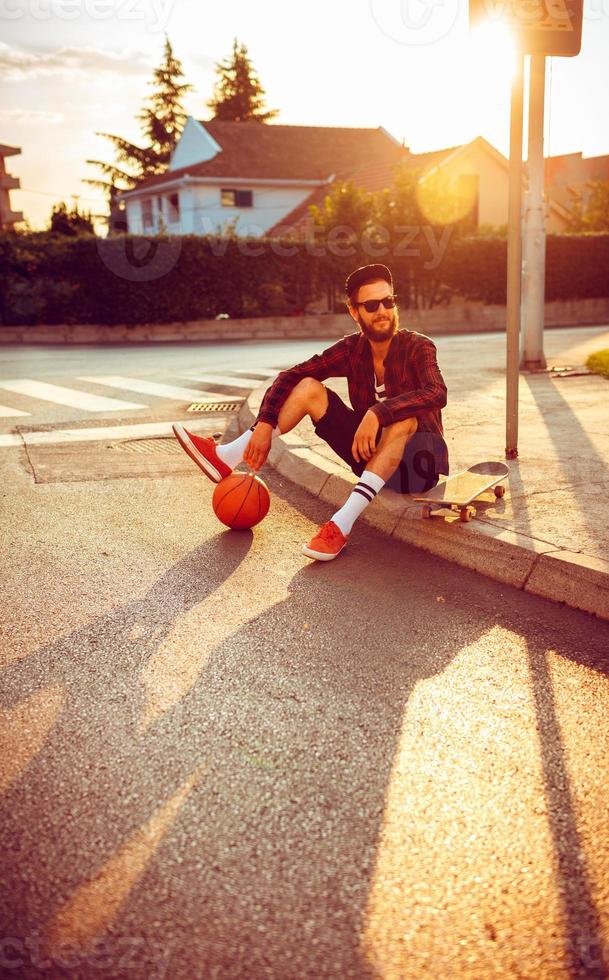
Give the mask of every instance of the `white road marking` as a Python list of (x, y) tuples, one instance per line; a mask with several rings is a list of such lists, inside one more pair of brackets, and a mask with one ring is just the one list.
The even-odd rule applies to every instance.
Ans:
[[(277, 376), (281, 369), (273, 369), (253, 367), (250, 370), (252, 374), (258, 375), (262, 375), (268, 378), (273, 378)], [(249, 372), (242, 370), (236, 370), (234, 374), (241, 375), (247, 375)]]
[(239, 377), (219, 375), (199, 375), (185, 374), (184, 377), (205, 383), (217, 384), (226, 387), (231, 387), (243, 389), (248, 389), (253, 387), (257, 387), (262, 383), (261, 380), (249, 377)]
[(114, 388), (124, 389), (155, 396), (183, 400), (201, 400), (209, 397), (226, 398), (226, 395), (217, 392), (198, 389), (194, 389), (158, 383), (142, 379), (119, 376), (81, 376), (80, 380)]
[(93, 412), (143, 408), (148, 407), (141, 404), (93, 395), (85, 392), (31, 379), (16, 379), (0, 382), (0, 388), (38, 399), (87, 411)]
[(30, 413), (0, 405), (0, 417), (7, 417), (28, 416)]
[[(172, 435), (172, 422), (158, 422), (156, 423), (141, 423), (130, 425), (103, 426), (91, 428), (56, 430), (52, 431), (27, 432), (20, 434), (8, 434), (0, 435), (0, 447), (28, 445), (47, 445), (51, 444), (139, 438), (163, 435)], [(187, 422), (189, 430), (196, 431), (201, 428), (209, 429), (210, 420), (195, 420)]]

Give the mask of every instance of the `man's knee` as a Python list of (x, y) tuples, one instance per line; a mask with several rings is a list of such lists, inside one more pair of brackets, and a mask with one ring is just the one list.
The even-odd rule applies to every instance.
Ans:
[(323, 384), (317, 380), (311, 377), (304, 377), (293, 387), (293, 392), (297, 392), (302, 395), (312, 395), (319, 394), (324, 388)]
[(376, 451), (381, 454), (387, 465), (397, 468), (402, 459), (405, 447), (416, 432), (418, 427), (418, 422), (416, 418), (409, 418), (383, 428), (381, 438)]
[(303, 400), (307, 407), (326, 410), (328, 402), (327, 390), (322, 383), (311, 377), (305, 377), (298, 382), (292, 391), (292, 394)]
[(382, 437), (386, 441), (391, 441), (398, 438), (409, 437), (415, 434), (418, 428), (418, 421), (416, 417), (411, 417), (384, 427)]

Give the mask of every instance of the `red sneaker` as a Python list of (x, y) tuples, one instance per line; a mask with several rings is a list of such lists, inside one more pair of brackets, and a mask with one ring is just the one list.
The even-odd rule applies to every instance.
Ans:
[(200, 437), (188, 431), (181, 424), (177, 423), (172, 426), (175, 435), (182, 448), (213, 482), (218, 483), (232, 473), (232, 469), (219, 458), (216, 451), (216, 444), (213, 438)]
[(346, 545), (348, 536), (344, 535), (333, 521), (328, 521), (311, 540), (308, 545), (303, 546), (303, 553), (307, 556), (316, 560), (327, 561), (334, 559)]

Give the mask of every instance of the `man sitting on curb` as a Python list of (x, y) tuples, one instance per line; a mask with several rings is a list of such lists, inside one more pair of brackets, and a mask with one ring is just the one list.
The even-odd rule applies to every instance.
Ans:
[[(344, 547), (356, 519), (385, 485), (401, 493), (421, 493), (436, 485), (440, 474), (448, 474), (448, 452), (443, 437), (441, 410), (447, 402), (446, 387), (437, 364), (435, 344), (424, 335), (400, 328), (391, 272), (385, 265), (375, 264), (358, 268), (348, 276), (345, 286), (349, 313), (361, 329), (308, 360), (280, 374), (265, 394), (255, 424), (235, 440), (223, 446), (189, 432), (180, 424), (173, 425), (174, 433), (184, 449), (214, 483), (224, 478), (243, 460), (257, 472), (267, 459), (273, 438), (291, 430), (308, 414), (317, 433), (351, 468), (360, 479), (346, 502), (303, 548), (304, 555), (324, 562), (335, 558)], [(321, 382), (331, 377), (347, 377), (351, 408)]]

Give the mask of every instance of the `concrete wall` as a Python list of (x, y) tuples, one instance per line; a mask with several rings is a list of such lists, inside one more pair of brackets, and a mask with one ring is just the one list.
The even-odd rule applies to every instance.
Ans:
[(189, 116), (172, 154), (168, 169), (170, 171), (210, 160), (220, 152), (221, 148), (200, 123), (200, 122)]
[(471, 197), (460, 183), (460, 178), (477, 177), (478, 223), (499, 226), (507, 224), (508, 214), (508, 172), (507, 161), (497, 152), (492, 151), (485, 142), (475, 139), (450, 157), (440, 166), (433, 169), (421, 179), (416, 193), (419, 205), (429, 222), (443, 221), (444, 200), (448, 194), (453, 210), (451, 214), (455, 221), (469, 214), (475, 202), (475, 187), (470, 187)]
[[(479, 177), (479, 207), (478, 216), (479, 224), (489, 224), (495, 226), (507, 225), (508, 213), (508, 175), (500, 160), (483, 151), (479, 145), (471, 145), (459, 157), (455, 162), (454, 167), (457, 174), (477, 173)], [(454, 166), (449, 164), (448, 168), (452, 170)]]
[[(152, 187), (147, 199), (152, 201), (153, 227), (144, 229), (142, 222), (142, 207), (144, 196), (125, 200), (129, 234), (158, 233), (161, 229), (161, 223), (169, 234), (215, 234), (235, 222), (235, 232), (242, 236), (261, 237), (280, 220), (290, 213), (310, 195), (312, 186), (280, 187), (264, 186), (253, 183), (248, 187), (241, 181), (235, 183), (229, 177), (215, 184), (184, 184), (179, 187), (180, 219), (175, 222), (171, 220), (168, 203), (169, 194), (177, 192), (175, 187), (168, 190)], [(253, 206), (249, 208), (226, 207), (221, 205), (221, 189), (233, 188), (253, 191)]]
[[(454, 217), (461, 217), (468, 213), (470, 202), (463, 198), (461, 212), (458, 207), (459, 199), (459, 177), (466, 177), (470, 175), (478, 177), (478, 225), (502, 226), (507, 224), (508, 215), (509, 172), (507, 159), (495, 151), (477, 137), (437, 168), (437, 176), (440, 180), (440, 187), (444, 181), (452, 183), (455, 203), (457, 210)], [(427, 195), (429, 207), (428, 219), (433, 222), (438, 216), (434, 214), (434, 170), (420, 182), (417, 194), (424, 213), (426, 212), (426, 181), (430, 182)], [(563, 212), (552, 206), (546, 195), (546, 230), (547, 234), (565, 232), (567, 225)]]
[[(306, 199), (311, 193), (311, 186), (291, 187), (258, 186), (254, 182), (249, 188), (242, 182), (233, 183), (230, 178), (226, 178), (215, 185), (195, 185), (191, 187), (191, 201), (183, 209), (192, 208), (192, 224), (188, 230), (196, 234), (211, 234), (235, 221), (235, 232), (242, 236), (260, 237)], [(253, 206), (249, 208), (227, 207), (221, 205), (221, 188), (251, 189), (253, 197)]]
[[(0, 326), (0, 343), (66, 343), (81, 344), (189, 341), (220, 341), (288, 338), (301, 339), (312, 337), (333, 340), (353, 331), (353, 321), (345, 314), (332, 315), (194, 321), (182, 323), (152, 324), (132, 326), (82, 325)], [(465, 333), (503, 331), (506, 326), (506, 307), (471, 303), (453, 307), (400, 313), (402, 326), (433, 336)], [(545, 321), (547, 327), (598, 325), (609, 324), (609, 298), (547, 303)]]

